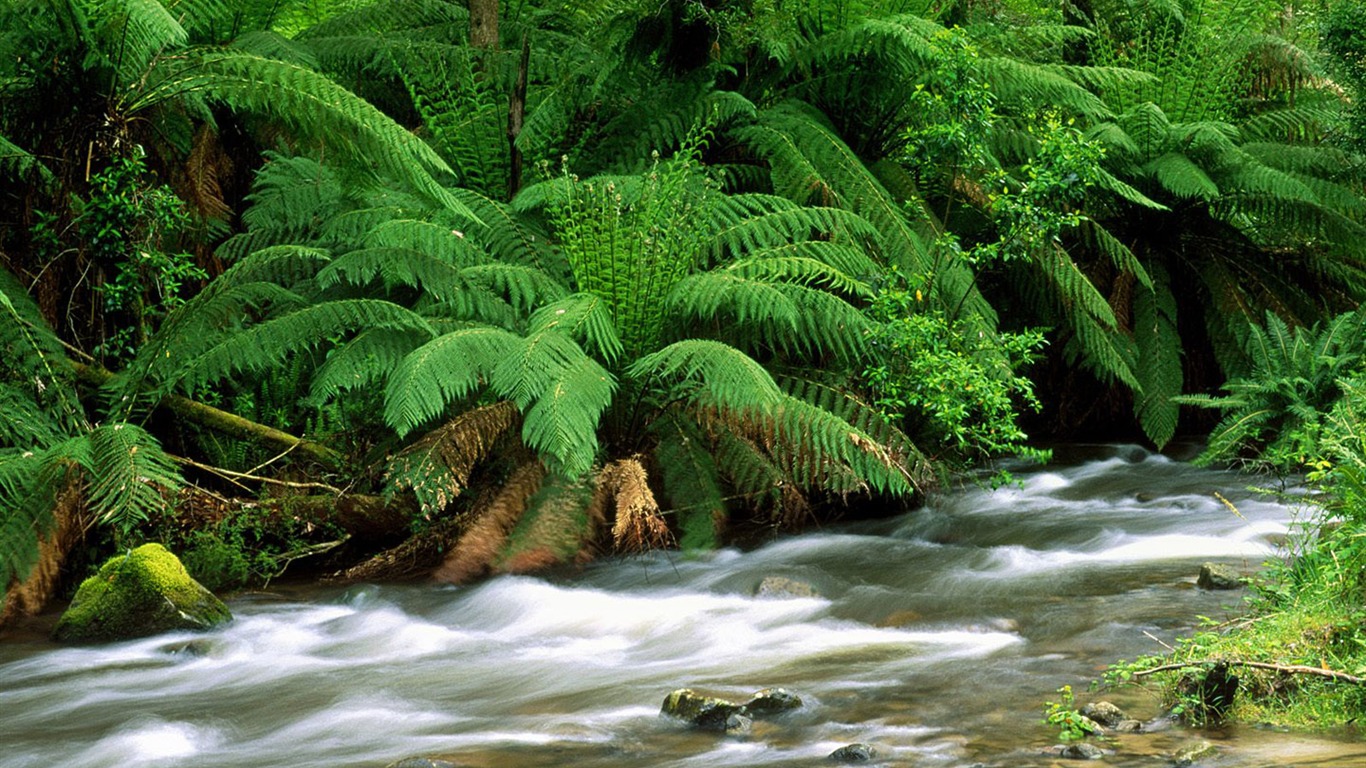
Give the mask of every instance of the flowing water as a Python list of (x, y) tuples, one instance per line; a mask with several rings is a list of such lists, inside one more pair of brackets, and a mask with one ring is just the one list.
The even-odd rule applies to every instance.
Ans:
[[(1040, 723), (1041, 702), (1066, 683), (1082, 691), (1108, 662), (1153, 651), (1193, 627), (1198, 615), (1225, 617), (1238, 610), (1242, 593), (1210, 593), (1193, 586), (1199, 563), (1212, 559), (1250, 570), (1275, 553), (1295, 510), (1249, 492), (1244, 477), (1202, 470), (1132, 447), (1110, 447), (1022, 476), (1024, 486), (994, 492), (973, 488), (940, 495), (914, 514), (785, 538), (752, 551), (727, 550), (692, 559), (669, 553), (601, 563), (566, 578), (503, 577), (471, 587), (391, 586), (240, 597), (229, 602), (238, 620), (210, 635), (174, 635), (97, 647), (59, 647), (31, 637), (0, 643), (0, 765), (15, 768), (140, 766), (377, 768), (408, 755), (440, 755), (470, 766), (818, 766), (833, 749), (853, 741), (876, 744), (886, 766), (1051, 766), (1061, 761), (1044, 753), (1055, 735)], [(1359, 767), (1366, 755), (1353, 734), (1299, 735), (1243, 727), (1203, 735), (1177, 729), (1115, 738), (1106, 765), (1160, 767), (1173, 749), (1198, 737), (1223, 747), (1213, 765)], [(784, 686), (805, 698), (807, 707), (736, 739), (691, 732), (657, 715), (667, 692), (683, 686), (738, 699), (763, 686)], [(756, 585), (770, 575), (813, 586), (819, 597), (754, 597)], [(1138, 693), (1107, 694), (1142, 718), (1158, 715), (1157, 703)], [(1219, 491), (1237, 507), (1236, 515), (1214, 494)]]

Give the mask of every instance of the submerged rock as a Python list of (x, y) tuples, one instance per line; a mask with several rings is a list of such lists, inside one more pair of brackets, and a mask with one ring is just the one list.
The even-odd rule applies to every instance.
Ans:
[(98, 573), (82, 582), (72, 603), (59, 620), (53, 632), (54, 640), (71, 642), (103, 642), (143, 637), (176, 630), (206, 630), (231, 620), (231, 613), (221, 601), (191, 577), (177, 558), (159, 544), (146, 544), (124, 555), (111, 558)]
[(1215, 563), (1206, 563), (1201, 566), (1197, 581), (1197, 586), (1206, 590), (1232, 590), (1241, 588), (1243, 584), (1241, 575), (1232, 567)]
[(1145, 728), (1143, 723), (1136, 719), (1126, 719), (1121, 721), (1114, 726), (1115, 731), (1121, 733), (1134, 733), (1143, 732)]
[(416, 757), (410, 757), (389, 764), (384, 768), (462, 768), (459, 764), (446, 760), (438, 758)]
[(1059, 753), (1060, 757), (1067, 759), (1084, 760), (1093, 760), (1102, 759), (1105, 754), (1104, 750), (1092, 744), (1084, 742), (1065, 745)]
[(1080, 714), (1101, 725), (1110, 728), (1116, 727), (1122, 722), (1130, 718), (1117, 706), (1107, 701), (1100, 701), (1087, 704), (1080, 710)]
[(1178, 768), (1186, 768), (1200, 761), (1213, 756), (1218, 752), (1218, 748), (1208, 742), (1199, 742), (1182, 748), (1175, 753), (1173, 757), (1174, 765)]
[(758, 597), (783, 598), (812, 598), (819, 597), (819, 593), (808, 583), (784, 577), (770, 576), (764, 578), (756, 588), (754, 594)]
[(877, 750), (871, 745), (864, 743), (853, 743), (837, 749), (828, 756), (828, 760), (844, 763), (861, 763), (873, 761), (877, 756)]

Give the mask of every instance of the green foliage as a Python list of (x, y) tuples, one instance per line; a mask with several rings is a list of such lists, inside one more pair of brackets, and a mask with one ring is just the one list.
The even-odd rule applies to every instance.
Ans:
[(1264, 326), (1251, 326), (1246, 351), (1253, 364), (1248, 375), (1230, 380), (1224, 386), (1224, 395), (1214, 398), (1193, 396), (1178, 398), (1177, 402), (1222, 410), (1225, 414), (1213, 432), (1202, 461), (1248, 460), (1290, 472), (1321, 456), (1324, 422), (1342, 395), (1342, 381), (1360, 374), (1366, 364), (1366, 339), (1361, 312), (1347, 312), (1320, 326), (1292, 328), (1269, 312)]
[(92, 177), (90, 196), (80, 208), (75, 224), (86, 244), (86, 253), (106, 276), (95, 288), (102, 298), (104, 319), (122, 326), (111, 332), (96, 346), (94, 353), (112, 366), (131, 358), (165, 315), (183, 303), (186, 289), (207, 278), (207, 273), (196, 265), (191, 254), (166, 252), (169, 241), (190, 224), (182, 202), (167, 186), (150, 184), (143, 150), (137, 146), (130, 156), (115, 158), (104, 171)]
[(963, 324), (949, 321), (941, 312), (925, 309), (921, 292), (898, 286), (883, 290), (869, 309), (876, 323), (869, 337), (875, 363), (863, 371), (878, 408), (890, 418), (905, 423), (920, 444), (938, 446), (948, 460), (971, 461), (1002, 455), (1040, 455), (1026, 446), (1026, 435), (1016, 422), (1021, 409), (1039, 410), (1032, 383), (1021, 373), (1045, 342), (1040, 332), (1002, 333), (992, 339), (973, 333)]
[(1071, 685), (1065, 685), (1056, 690), (1061, 700), (1045, 702), (1043, 724), (1058, 728), (1058, 736), (1061, 741), (1066, 742), (1081, 740), (1098, 732), (1096, 724), (1077, 710)]

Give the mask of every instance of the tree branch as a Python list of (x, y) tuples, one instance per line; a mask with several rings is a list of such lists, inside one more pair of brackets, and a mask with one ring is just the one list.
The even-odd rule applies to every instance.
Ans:
[[(1252, 661), (1230, 660), (1218, 660), (1227, 665), (1281, 672), (1291, 674), (1301, 674), (1322, 677), (1336, 681), (1357, 685), (1366, 685), (1366, 678), (1356, 676), (1341, 672), (1304, 665), (1285, 665)], [(1197, 661), (1167, 664), (1133, 673), (1133, 677), (1137, 678), (1163, 672), (1207, 665), (1217, 660), (1202, 660)]]

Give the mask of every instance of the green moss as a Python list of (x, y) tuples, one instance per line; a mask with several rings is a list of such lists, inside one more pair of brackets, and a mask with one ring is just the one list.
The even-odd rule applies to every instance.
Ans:
[(231, 614), (222, 602), (190, 576), (180, 561), (160, 544), (147, 544), (107, 561), (99, 572), (82, 583), (73, 601), (54, 629), (54, 638), (60, 641), (88, 642), (127, 639), (177, 630), (205, 630), (231, 620)]

